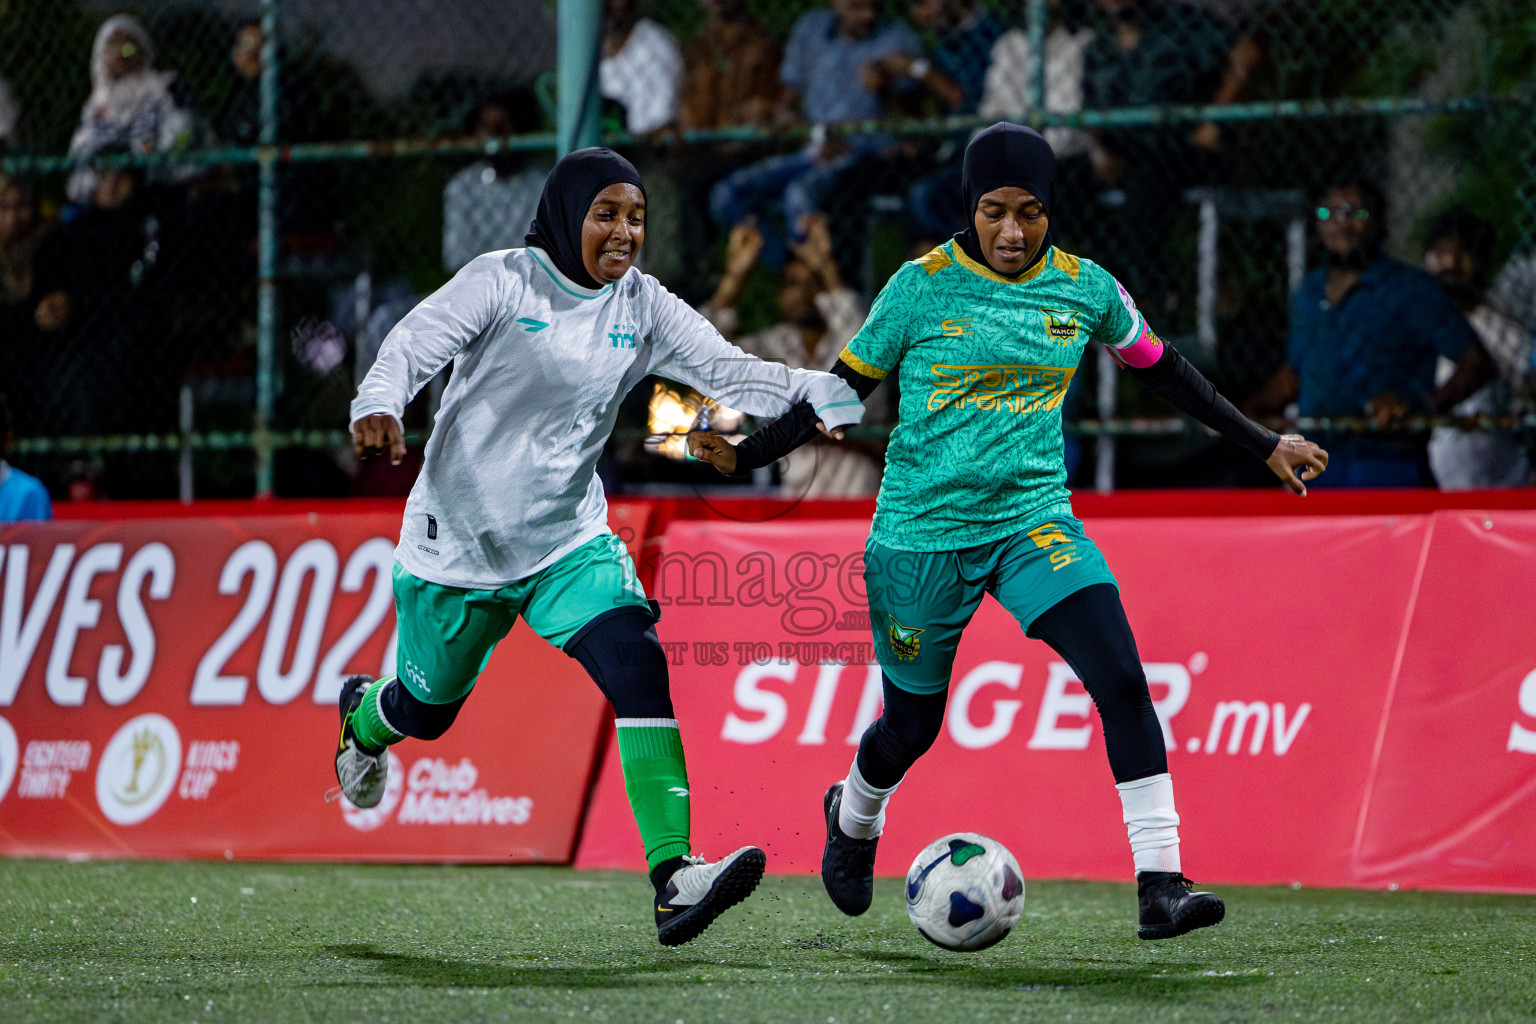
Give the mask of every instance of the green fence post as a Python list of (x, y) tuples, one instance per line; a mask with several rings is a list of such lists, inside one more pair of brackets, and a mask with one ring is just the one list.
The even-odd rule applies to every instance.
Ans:
[(1045, 45), (1048, 14), (1046, 0), (1030, 0), (1028, 11), (1028, 46), (1029, 63), (1027, 79), (1028, 96), (1031, 116), (1038, 124), (1045, 109), (1045, 80), (1046, 58)]
[(598, 141), (600, 100), (597, 87), (597, 68), (603, 16), (603, 0), (559, 0), (557, 28), (557, 138), (559, 155), (563, 156), (573, 150), (596, 145)]
[(258, 161), (258, 282), (256, 406), (253, 435), (255, 458), (256, 495), (261, 498), (270, 497), (273, 490), (273, 449), (270, 431), (275, 399), (275, 337), (277, 329), (276, 269), (278, 240), (277, 212), (278, 190), (277, 163), (279, 72), (278, 38), (280, 0), (263, 0), (261, 18), (262, 35), (262, 71), (259, 83), (260, 117)]

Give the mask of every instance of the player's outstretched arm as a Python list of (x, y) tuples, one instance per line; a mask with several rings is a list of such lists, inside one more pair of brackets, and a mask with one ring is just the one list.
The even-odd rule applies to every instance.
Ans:
[[(809, 401), (799, 401), (789, 411), (734, 446), (718, 434), (700, 433), (689, 435), (690, 452), (695, 458), (709, 462), (726, 475), (744, 476), (757, 468), (768, 465), (808, 442), (818, 433), (840, 440), (844, 435), (841, 426), (828, 430), (822, 423)], [(877, 379), (863, 375), (840, 359), (830, 373), (847, 382), (863, 402), (881, 382)]]
[(1119, 364), (1136, 379), (1179, 409), (1265, 461), (1271, 471), (1295, 493), (1304, 496), (1306, 492), (1305, 482), (1316, 478), (1327, 468), (1327, 452), (1298, 434), (1281, 436), (1244, 416), (1184, 357), (1147, 330), (1131, 345), (1111, 351)]

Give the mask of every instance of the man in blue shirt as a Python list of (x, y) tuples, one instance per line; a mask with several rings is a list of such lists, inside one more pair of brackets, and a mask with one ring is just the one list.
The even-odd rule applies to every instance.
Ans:
[[(1456, 304), (1431, 274), (1383, 255), (1386, 204), (1379, 190), (1368, 181), (1354, 180), (1330, 187), (1316, 209), (1319, 238), (1327, 255), (1327, 266), (1308, 273), (1292, 299), (1289, 360), (1248, 403), (1251, 416), (1278, 413), (1294, 401), (1301, 417), (1367, 418), (1385, 428), (1407, 415), (1445, 412), (1488, 380), (1488, 358)], [(1388, 434), (1337, 435), (1330, 441), (1329, 484), (1334, 486), (1395, 487), (1428, 485), (1424, 439)], [(1456, 363), (1456, 373), (1440, 388), (1435, 387), (1436, 362), (1441, 355)]]
[[(794, 242), (802, 242), (808, 217), (821, 211), (823, 198), (838, 176), (893, 142), (886, 135), (839, 135), (826, 129), (845, 123), (877, 119), (885, 115), (885, 76), (878, 70), (882, 59), (898, 54), (921, 58), (921, 41), (906, 23), (880, 17), (877, 0), (833, 0), (832, 8), (809, 11), (796, 19), (779, 73), (784, 90), (778, 122), (783, 126), (803, 118), (814, 126), (811, 143), (794, 153), (769, 157), (730, 174), (715, 185), (710, 192), (710, 210), (717, 224), (729, 228), (781, 201), (785, 228)], [(764, 260), (774, 266), (782, 265), (786, 242), (759, 215), (759, 224), (764, 230)], [(912, 88), (917, 81), (903, 78), (895, 88)]]
[(4, 394), (0, 392), (0, 524), (28, 520), (48, 520), (52, 517), (50, 500), (45, 487), (36, 478), (9, 465), (4, 458), (14, 440), (14, 432), (10, 409)]

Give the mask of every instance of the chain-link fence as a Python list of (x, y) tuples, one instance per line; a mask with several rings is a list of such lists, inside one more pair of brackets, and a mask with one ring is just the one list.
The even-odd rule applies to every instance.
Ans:
[[(607, 0), (598, 74), (603, 136), (640, 166), (650, 202), (644, 268), (764, 354), (814, 364), (833, 355), (891, 271), (960, 228), (959, 161), (970, 131), (1002, 118), (1042, 126), (1062, 160), (1051, 224), (1055, 242), (1114, 271), (1153, 323), (1239, 404), (1347, 443), (1352, 430), (1421, 454), (1435, 414), (1478, 415), (1511, 454), (1527, 449), (1530, 341), (1536, 326), (1536, 13), (1532, 0), (1169, 0), (918, 0), (767, 3), (763, 0)], [(64, 495), (332, 495), (398, 491), (412, 471), (353, 461), (344, 431), (348, 398), (392, 323), (476, 253), (520, 244), (555, 146), (556, 9), (540, 0), (150, 0), (122, 10), (59, 0), (0, 0), (0, 390), (8, 394), (19, 438), (9, 457)], [(1490, 351), (1472, 406), (1426, 387), (1394, 408), (1309, 404), (1307, 372), (1294, 381), (1293, 300), (1309, 268), (1361, 262), (1320, 243), (1321, 217), (1352, 218), (1364, 210), (1388, 254), (1417, 267), (1428, 242), (1454, 241), (1442, 275)], [(1262, 473), (1088, 356), (1066, 411), (1070, 432), (1087, 439), (1077, 480), (1111, 486), (1262, 482)], [(629, 489), (706, 479), (697, 469), (654, 453), (650, 385), (638, 389), (610, 448), (609, 483)], [(1369, 339), (1433, 363), (1435, 343), (1401, 345), (1390, 317)], [(418, 435), (427, 429), (437, 386), (412, 405), (407, 426)], [(879, 427), (865, 439), (877, 459)]]

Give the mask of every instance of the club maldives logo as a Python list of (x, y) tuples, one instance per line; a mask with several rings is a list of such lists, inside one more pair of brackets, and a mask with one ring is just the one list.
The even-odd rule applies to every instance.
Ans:
[(159, 714), (143, 714), (125, 723), (107, 744), (100, 757), (96, 780), (96, 793), (99, 806), (107, 819), (118, 825), (135, 825), (152, 816), (163, 804), (175, 787), (181, 763), (182, 748), (179, 734), (171, 721)]
[(13, 727), (4, 718), (0, 718), (0, 802), (7, 795), (17, 772), (19, 757), (19, 744)]
[(400, 800), (404, 787), (404, 771), (402, 763), (393, 751), (389, 751), (385, 792), (380, 802), (372, 808), (359, 808), (343, 797), (341, 801), (343, 817), (348, 825), (361, 831), (373, 830), (389, 820)]

